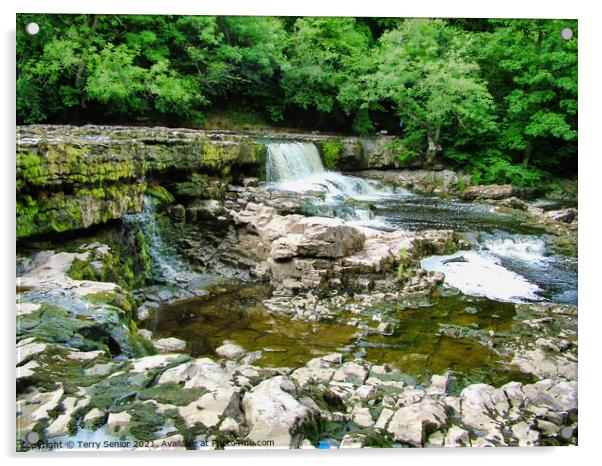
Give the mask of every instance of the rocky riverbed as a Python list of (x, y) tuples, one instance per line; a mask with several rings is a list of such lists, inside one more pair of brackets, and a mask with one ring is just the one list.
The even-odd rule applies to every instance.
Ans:
[[(577, 209), (557, 200), (533, 201), (510, 186), (465, 186), (469, 180), (451, 171), (374, 170), (348, 175), (323, 170), (317, 148), (329, 138), (285, 138), (265, 146), (255, 138), (171, 130), (114, 132), (95, 127), (83, 144), (77, 131), (36, 128), (26, 129), (22, 151), (38, 169), (22, 161), (20, 200), (50, 206), (43, 215), (64, 220), (39, 226), (41, 209), (33, 216), (23, 210), (17, 264), (17, 446), (21, 451), (68, 442), (105, 441), (120, 448), (197, 449), (248, 446), (297, 448), (424, 447), (566, 445), (577, 444), (577, 332), (576, 267)], [(89, 189), (104, 189), (122, 179), (141, 188), (134, 202), (115, 202), (103, 194), (96, 209), (68, 223), (68, 197)], [(378, 152), (378, 145), (349, 139), (344, 149), (368, 168)], [(127, 145), (138, 155), (130, 169), (116, 172), (110, 153), (122, 154)], [(227, 152), (230, 162), (209, 164), (207, 159), (212, 143)], [(68, 154), (74, 139), (80, 141), (76, 162), (66, 168), (57, 153)], [(72, 232), (61, 238), (34, 235), (51, 230)], [(87, 230), (78, 230), (111, 218), (119, 220)], [(352, 146), (369, 148), (364, 158)], [(179, 151), (188, 154), (183, 161), (173, 158)], [(31, 431), (42, 441), (31, 445)], [(86, 144), (92, 144), (94, 154), (87, 155)]]

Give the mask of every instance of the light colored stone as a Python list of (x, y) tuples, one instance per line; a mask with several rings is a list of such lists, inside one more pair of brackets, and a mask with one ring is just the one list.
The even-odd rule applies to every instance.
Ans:
[(179, 408), (179, 413), (188, 427), (192, 427), (197, 424), (201, 424), (206, 428), (211, 428), (216, 426), (229, 408), (237, 405), (239, 401), (238, 391), (233, 388), (223, 387), (217, 390), (209, 392), (203, 395), (197, 400), (183, 407)]
[(501, 429), (503, 425), (503, 421), (509, 411), (510, 407), (504, 391), (485, 384), (474, 384), (466, 387), (461, 393), (461, 417), (464, 424), (477, 430), (481, 430), (486, 432), (485, 438), (491, 442), (497, 443), (501, 445), (505, 445), (504, 439)]
[(173, 337), (167, 337), (169, 338), (164, 338), (153, 341), (153, 345), (156, 350), (162, 353), (170, 353), (180, 351), (184, 351), (186, 347), (186, 341)]
[(440, 448), (444, 446), (444, 436), (442, 432), (438, 430), (429, 435), (429, 436), (425, 445), (425, 447), (430, 448)]
[(95, 359), (104, 355), (104, 351), (100, 350), (95, 351), (90, 351), (86, 352), (76, 351), (71, 351), (67, 354), (67, 358), (72, 360), (87, 361)]
[(99, 409), (97, 408), (93, 408), (84, 416), (83, 420), (86, 427), (90, 427), (96, 423), (99, 419), (104, 419), (105, 415), (105, 413)]
[(17, 302), (17, 315), (26, 315), (34, 312), (40, 309), (41, 305), (37, 303), (25, 302)]
[(139, 373), (147, 372), (149, 370), (157, 368), (164, 367), (182, 357), (181, 355), (175, 354), (162, 354), (160, 355), (156, 355), (139, 358), (132, 360), (132, 372)]
[(35, 375), (35, 369), (40, 367), (36, 361), (32, 360), (25, 364), (16, 368), (16, 379), (18, 380), (30, 377)]
[(36, 391), (20, 398), (17, 401), (17, 432), (21, 434), (29, 432), (33, 429), (38, 422), (49, 417), (48, 413), (56, 408), (64, 393), (62, 388), (52, 392), (40, 392)]
[(352, 410), (353, 420), (360, 428), (365, 429), (371, 427), (374, 423), (369, 409), (361, 407), (358, 405)]
[(183, 384), (184, 388), (205, 388), (206, 390), (213, 391), (223, 389), (233, 389), (231, 379), (235, 368), (225, 369), (209, 358), (200, 358), (169, 369), (163, 373), (159, 379), (158, 383), (174, 383)]
[[(153, 335), (153, 334), (150, 330), (144, 329), (139, 329), (138, 331), (138, 335), (139, 335), (147, 340), (151, 340)], [(138, 317), (140, 320), (144, 320), (142, 317), (138, 316)]]
[(447, 432), (445, 436), (444, 445), (446, 447), (453, 447), (451, 448), (470, 446), (469, 432), (457, 426), (452, 426)]
[(387, 408), (383, 408), (376, 422), (374, 427), (378, 429), (385, 429), (388, 423), (395, 411), (391, 409)]
[(220, 425), (219, 430), (222, 432), (231, 432), (237, 435), (240, 433), (240, 427), (238, 423), (233, 418), (229, 417), (225, 419), (224, 419)]
[(50, 425), (47, 429), (47, 433), (49, 438), (68, 435), (69, 431), (68, 425), (76, 409), (84, 408), (90, 401), (89, 397), (78, 399), (74, 397), (68, 397), (63, 400), (62, 404), (65, 411), (57, 417)]
[(462, 194), (464, 198), (469, 200), (476, 199), (501, 199), (511, 197), (514, 191), (512, 185), (494, 185), (484, 185), (470, 186), (465, 189)]
[(351, 435), (347, 434), (342, 438), (339, 448), (344, 449), (351, 449), (364, 448), (365, 440), (365, 436), (361, 435)]
[(241, 347), (233, 343), (229, 342), (224, 342), (224, 344), (217, 348), (215, 351), (217, 355), (225, 358), (230, 359), (236, 360), (240, 358), (246, 354), (246, 351)]
[(367, 378), (368, 372), (365, 367), (354, 361), (344, 363), (341, 367), (336, 370), (333, 376), (333, 380), (336, 381), (351, 382), (359, 385), (363, 383)]
[(27, 360), (45, 351), (47, 347), (47, 345), (43, 343), (36, 342), (33, 342), (17, 346), (16, 351), (16, 355), (17, 365), (21, 364)]
[(127, 427), (131, 420), (131, 415), (126, 412), (122, 412), (118, 413), (110, 413), (107, 420), (107, 430), (111, 433), (118, 433), (122, 431), (126, 427)]
[(519, 442), (519, 446), (534, 446), (539, 439), (539, 433), (531, 428), (526, 422), (520, 422), (512, 426), (512, 432)]
[(366, 400), (372, 397), (375, 393), (375, 389), (373, 386), (367, 385), (363, 385), (359, 387), (358, 387), (353, 396), (353, 398), (361, 400)]
[(438, 429), (445, 425), (447, 421), (447, 417), (444, 406), (435, 400), (425, 399), (420, 402), (412, 405), (403, 407), (397, 410), (391, 419), (387, 428), (387, 431), (394, 435), (397, 441), (403, 442), (415, 447), (421, 447), (423, 442), (426, 429), (431, 428)]
[(84, 370), (84, 372), (87, 376), (106, 375), (110, 373), (114, 366), (114, 364), (112, 363), (107, 363), (105, 364), (97, 364), (91, 367)]
[(442, 396), (446, 394), (449, 381), (449, 377), (446, 373), (446, 375), (433, 375), (431, 378), (431, 384), (426, 391), (427, 395), (432, 395)]
[(297, 437), (293, 438), (292, 432), (310, 418), (311, 414), (310, 410), (295, 399), (296, 391), (294, 386), (290, 380), (281, 376), (276, 376), (261, 383), (245, 394), (242, 404), (246, 422), (250, 429), (248, 439), (255, 441), (270, 439), (274, 441), (274, 447), (286, 448), (297, 447), (303, 438)]

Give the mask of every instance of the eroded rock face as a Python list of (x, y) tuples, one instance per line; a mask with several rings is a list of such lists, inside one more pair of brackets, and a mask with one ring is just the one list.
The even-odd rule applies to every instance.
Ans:
[[(404, 278), (395, 273), (402, 258), (447, 252), (463, 247), (452, 230), (428, 230), (420, 233), (404, 231), (385, 232), (349, 224), (339, 218), (305, 217), (296, 214), (280, 215), (275, 208), (267, 205), (241, 201), (244, 205), (233, 204), (228, 212), (237, 227), (236, 232), (227, 241), (231, 257), (234, 250), (240, 265), (251, 267), (255, 275), (265, 279), (269, 278), (275, 287), (286, 292), (294, 292), (311, 289), (350, 289), (366, 291), (374, 289), (398, 289)], [(428, 274), (421, 270), (409, 280), (410, 291), (423, 290), (442, 282), (442, 277)]]

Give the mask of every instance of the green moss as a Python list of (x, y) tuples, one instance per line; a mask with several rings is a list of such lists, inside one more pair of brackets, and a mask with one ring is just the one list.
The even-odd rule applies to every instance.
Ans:
[(560, 236), (554, 237), (551, 241), (550, 246), (553, 251), (558, 254), (570, 257), (578, 257), (578, 240), (576, 234), (566, 234)]
[(157, 385), (143, 389), (138, 394), (138, 399), (143, 400), (154, 400), (162, 404), (169, 404), (179, 406), (187, 405), (200, 398), (206, 391), (205, 389), (197, 388), (186, 389), (175, 383), (166, 383)]
[(17, 190), (27, 186), (33, 186), (37, 187), (70, 184), (101, 184), (139, 178), (142, 174), (143, 167), (139, 152), (134, 144), (119, 144), (114, 146), (102, 144), (60, 143), (51, 143), (42, 140), (37, 147), (29, 148), (18, 148), (17, 153)]
[(401, 249), (399, 257), (399, 262), (397, 268), (396, 274), (399, 281), (406, 281), (412, 278), (414, 273), (412, 268), (416, 265), (416, 261), (410, 251), (406, 249)]
[(125, 213), (140, 212), (142, 205), (142, 196), (146, 186), (142, 183), (121, 185), (114, 184), (98, 187), (88, 187), (77, 189), (72, 193), (58, 192), (42, 192), (34, 199), (30, 194), (17, 195), (17, 238), (50, 232), (61, 232), (89, 227), (94, 224), (104, 223), (110, 220), (122, 217)]
[(175, 199), (169, 191), (163, 187), (159, 185), (154, 185), (147, 187), (146, 194), (150, 195), (158, 200), (163, 204), (169, 204), (174, 203)]
[(326, 140), (320, 143), (320, 151), (323, 161), (325, 167), (329, 169), (335, 169), (338, 165), (339, 160), (345, 148), (344, 143), (340, 140)]

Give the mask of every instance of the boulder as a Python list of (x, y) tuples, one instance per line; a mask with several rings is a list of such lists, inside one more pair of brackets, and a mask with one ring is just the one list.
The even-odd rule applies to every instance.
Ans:
[(277, 376), (264, 381), (245, 394), (242, 405), (247, 425), (251, 429), (247, 437), (253, 441), (274, 440), (274, 447), (287, 448), (297, 448), (303, 439), (302, 435), (296, 433), (312, 416), (311, 410), (296, 399), (296, 388), (289, 379), (282, 376)]
[(180, 351), (184, 351), (186, 347), (186, 341), (173, 337), (172, 337), (155, 340), (153, 343), (153, 345), (158, 352), (165, 353), (171, 353)]
[(577, 209), (573, 208), (566, 209), (546, 212), (546, 216), (556, 221), (566, 223), (570, 223), (577, 218)]
[(108, 432), (115, 434), (120, 432), (124, 430), (129, 424), (132, 418), (130, 414), (124, 411), (119, 413), (113, 413), (109, 414), (107, 421), (107, 428)]
[(421, 447), (427, 434), (444, 426), (447, 421), (447, 416), (444, 405), (434, 400), (428, 399), (423, 399), (422, 401), (408, 406), (403, 407), (396, 411), (389, 423), (387, 429), (394, 436), (396, 440), (410, 445), (416, 447)]
[(225, 387), (204, 394), (198, 399), (185, 406), (179, 408), (178, 413), (184, 420), (188, 427), (192, 427), (197, 424), (201, 424), (206, 428), (212, 428), (216, 426), (220, 420), (228, 411), (237, 408), (239, 401), (239, 395), (238, 391), (232, 387)]
[(299, 241), (297, 248), (298, 255), (310, 257), (338, 258), (346, 256), (362, 248), (365, 240), (365, 235), (358, 229), (352, 226), (345, 224), (342, 220), (334, 218), (312, 217), (308, 217), (303, 219), (296, 224), (295, 228), (302, 228), (303, 232), (302, 237)]
[(240, 358), (246, 354), (246, 351), (241, 347), (233, 343), (229, 342), (224, 342), (224, 344), (219, 347), (215, 350), (216, 354), (224, 358), (236, 360)]

